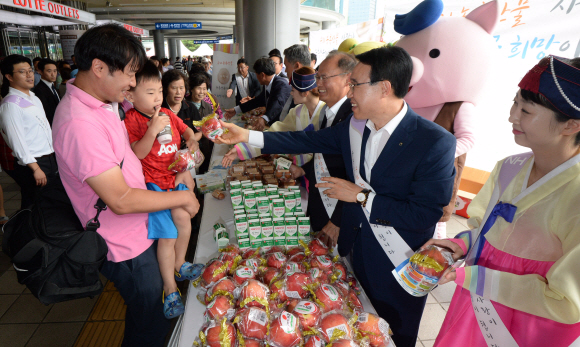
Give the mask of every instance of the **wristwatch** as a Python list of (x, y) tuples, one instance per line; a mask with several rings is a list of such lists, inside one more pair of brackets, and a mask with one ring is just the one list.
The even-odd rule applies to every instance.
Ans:
[(362, 191), (358, 193), (356, 197), (357, 203), (358, 203), (364, 207), (366, 207), (366, 205), (370, 191), (371, 190), (365, 189), (362, 190)]

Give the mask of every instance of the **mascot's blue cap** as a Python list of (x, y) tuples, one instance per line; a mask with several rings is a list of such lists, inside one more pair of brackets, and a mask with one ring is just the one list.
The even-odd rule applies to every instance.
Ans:
[(415, 33), (428, 27), (435, 23), (440, 17), (443, 12), (443, 4), (442, 0), (424, 0), (408, 13), (406, 14), (396, 14), (394, 22), (394, 31), (403, 35), (409, 35)]

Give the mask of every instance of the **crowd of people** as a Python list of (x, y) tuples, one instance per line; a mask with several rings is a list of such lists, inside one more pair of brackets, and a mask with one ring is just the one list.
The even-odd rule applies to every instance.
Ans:
[[(169, 320), (183, 313), (183, 303), (175, 282), (198, 278), (202, 265), (187, 262), (185, 256), (192, 229), (191, 221), (200, 208), (190, 173), (176, 174), (166, 169), (177, 149), (201, 150), (207, 159), (197, 173), (207, 172), (213, 144), (191, 123), (215, 112), (228, 132), (214, 141), (234, 146), (224, 157), (222, 166), (268, 153), (288, 155), (293, 161), (290, 171), (295, 180), (303, 177), (309, 191), (307, 213), (320, 240), (351, 259), (355, 274), (378, 314), (389, 323), (396, 346), (415, 346), (426, 297), (410, 296), (390, 273), (396, 268), (380, 238), (394, 232), (412, 251), (435, 244), (452, 252), (455, 261), (467, 257), (467, 265), (447, 271), (440, 284), (453, 280), (458, 285), (435, 346), (488, 346), (478, 311), (473, 310), (472, 300), (492, 300), (486, 308), (500, 317), (493, 324), (511, 346), (568, 346), (580, 336), (580, 279), (575, 269), (580, 242), (578, 213), (580, 174), (580, 60), (547, 56), (522, 79), (509, 115), (516, 144), (529, 148), (532, 153), (501, 160), (468, 211), (473, 229), (450, 239), (433, 239), (435, 228), (454, 191), (456, 138), (451, 132), (415, 113), (405, 101), (413, 70), (413, 60), (403, 48), (388, 45), (356, 55), (334, 50), (315, 68), (318, 59), (302, 44), (274, 50), (252, 63), (240, 57), (226, 96), (235, 98), (236, 108), (222, 110), (211, 90), (211, 60), (147, 58), (140, 42), (128, 31), (114, 24), (90, 28), (75, 44), (75, 66), (44, 59), (32, 61), (20, 55), (7, 56), (0, 65), (3, 77), (0, 128), (5, 148), (2, 167), (22, 188), (22, 208), (30, 207), (40, 187), (62, 182), (81, 221), (92, 218), (94, 204), (100, 197), (110, 208), (102, 213), (99, 231), (110, 250), (101, 272), (114, 283), (127, 305), (124, 346), (162, 346), (169, 328)], [(252, 131), (227, 122), (235, 114), (251, 112)], [(169, 125), (173, 131), (167, 142), (161, 143), (156, 137)], [(506, 180), (505, 167), (513, 172)]]

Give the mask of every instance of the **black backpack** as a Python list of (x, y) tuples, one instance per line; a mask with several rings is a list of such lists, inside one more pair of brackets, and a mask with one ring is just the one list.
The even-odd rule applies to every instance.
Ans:
[(103, 286), (99, 277), (99, 270), (106, 258), (108, 250), (105, 240), (96, 231), (100, 225), (98, 218), (101, 211), (106, 210), (105, 204), (100, 198), (95, 206), (97, 210), (95, 218), (89, 221), (84, 229), (76, 214), (59, 177), (58, 176), (41, 189), (32, 208), (18, 211), (3, 227), (4, 234), (2, 248), (4, 253), (10, 257), (17, 274), (18, 282), (25, 285), (44, 305), (80, 298), (96, 296), (102, 292)]

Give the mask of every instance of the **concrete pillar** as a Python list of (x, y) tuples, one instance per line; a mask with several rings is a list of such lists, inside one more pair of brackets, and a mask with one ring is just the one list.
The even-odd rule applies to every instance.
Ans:
[(337, 25), (335, 21), (322, 21), (322, 30), (330, 29), (335, 28), (336, 28)]
[(233, 34), (234, 32), (235, 43), (239, 43), (239, 55), (240, 57), (244, 56), (244, 32), (243, 13), (243, 9), (244, 0), (235, 0), (235, 22), (234, 29)]
[(152, 30), (153, 36), (155, 54), (159, 60), (165, 57), (164, 36), (164, 34), (159, 30)]
[(181, 45), (181, 40), (179, 39), (175, 39), (177, 52), (177, 58), (178, 56), (181, 60), (182, 56)]
[(262, 56), (267, 55), (270, 50), (277, 48), (282, 52), (291, 45), (299, 43), (300, 27), (300, 0), (244, 0), (243, 9), (244, 33), (244, 55), (251, 68), (255, 61)]
[(168, 47), (170, 63), (172, 66), (175, 61), (176, 55), (177, 57), (176, 39), (168, 38)]

